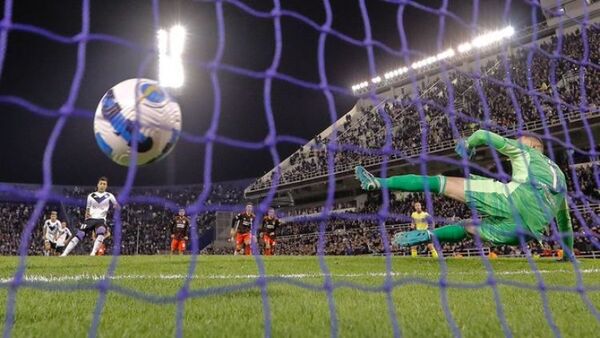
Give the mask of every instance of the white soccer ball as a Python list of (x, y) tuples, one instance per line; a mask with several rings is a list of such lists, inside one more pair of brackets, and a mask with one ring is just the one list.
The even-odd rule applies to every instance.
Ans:
[[(108, 90), (101, 100), (96, 110), (94, 121), (94, 130), (95, 138), (101, 150), (116, 163), (128, 167), (132, 152), (133, 138), (136, 115), (139, 119), (139, 128), (137, 148), (137, 165), (145, 165), (161, 159), (167, 155), (174, 147), (179, 137), (181, 129), (181, 111), (178, 103), (173, 100), (165, 90), (160, 87), (156, 81), (145, 79), (130, 79), (122, 82)], [(136, 99), (139, 103), (136, 107)]]

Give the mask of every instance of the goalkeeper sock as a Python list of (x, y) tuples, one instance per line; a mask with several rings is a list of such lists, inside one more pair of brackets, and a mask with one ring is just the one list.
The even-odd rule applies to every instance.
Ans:
[(93, 248), (91, 253), (90, 256), (95, 256), (98, 251), (98, 250), (103, 242), (104, 238), (104, 235), (98, 235), (96, 238), (96, 240), (94, 242)]
[(437, 238), (439, 242), (447, 242), (451, 243), (460, 242), (468, 236), (468, 233), (463, 226), (459, 225), (446, 225), (430, 232)]
[(386, 178), (377, 178), (381, 186), (387, 186), (391, 190), (397, 190), (409, 192), (423, 192), (428, 185), (429, 191), (440, 194), (443, 194), (445, 190), (446, 178), (440, 175), (434, 176), (412, 175), (403, 175)]

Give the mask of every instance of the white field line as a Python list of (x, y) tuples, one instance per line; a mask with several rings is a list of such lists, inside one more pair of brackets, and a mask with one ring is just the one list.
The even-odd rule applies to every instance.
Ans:
[[(92, 281), (104, 280), (105, 275), (97, 274), (81, 274), (77, 275), (25, 275), (23, 280), (34, 282)], [(184, 274), (161, 274), (155, 275), (133, 274), (119, 275), (110, 277), (111, 280), (181, 280), (188, 277)], [(257, 274), (212, 274), (210, 275), (194, 275), (192, 279), (207, 280), (257, 279), (261, 276)], [(306, 279), (319, 278), (327, 276), (322, 273), (300, 273), (298, 274), (267, 274), (267, 277), (272, 278)], [(363, 273), (329, 274), (330, 277), (353, 278), (376, 277), (386, 277), (388, 273), (382, 272), (367, 272)], [(439, 276), (439, 273), (426, 273), (416, 271), (412, 272), (391, 272), (391, 276), (398, 277), (402, 277)], [(513, 271), (502, 271), (494, 272), (494, 275), (532, 275), (535, 271), (527, 270), (515, 270)], [(485, 275), (487, 271), (481, 270), (480, 271), (462, 272), (449, 272), (448, 275)], [(562, 273), (574, 274), (573, 270), (537, 270), (539, 274)], [(595, 268), (593, 269), (585, 269), (579, 270), (580, 273), (587, 274), (600, 273), (600, 269)], [(0, 279), (0, 283), (7, 283), (12, 281), (14, 277), (4, 277)]]

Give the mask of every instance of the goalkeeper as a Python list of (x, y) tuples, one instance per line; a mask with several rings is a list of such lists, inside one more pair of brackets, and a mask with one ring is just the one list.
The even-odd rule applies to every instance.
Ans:
[(470, 221), (444, 226), (434, 230), (418, 230), (397, 234), (394, 239), (396, 245), (408, 247), (432, 242), (434, 236), (439, 242), (458, 242), (477, 233), (482, 239), (495, 245), (519, 245), (519, 235), (526, 241), (540, 239), (554, 217), (565, 249), (565, 259), (571, 257), (573, 246), (573, 235), (566, 197), (567, 192), (565, 176), (555, 163), (543, 154), (543, 144), (539, 138), (524, 135), (517, 140), (508, 139), (488, 131), (478, 130), (467, 139), (459, 142), (455, 149), (460, 156), (471, 158), (478, 146), (487, 145), (510, 158), (512, 168), (512, 177), (510, 183), (504, 183), (488, 178), (473, 175), (468, 179), (459, 177), (404, 175), (387, 178), (376, 178), (360, 165), (355, 168), (356, 176), (364, 190), (380, 189), (384, 186), (391, 190), (411, 192), (422, 192), (426, 189), (464, 203), (475, 209), (483, 218), (477, 227)]

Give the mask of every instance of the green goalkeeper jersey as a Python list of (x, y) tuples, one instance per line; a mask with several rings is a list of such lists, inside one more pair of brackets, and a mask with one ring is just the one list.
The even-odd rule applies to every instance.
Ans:
[(572, 228), (566, 198), (567, 188), (565, 176), (555, 163), (539, 151), (522, 144), (515, 140), (505, 138), (489, 131), (478, 130), (467, 139), (467, 146), (472, 149), (478, 146), (486, 144), (492, 147), (509, 158), (512, 166), (512, 181), (502, 187), (510, 205), (502, 207), (509, 209), (516, 223), (519, 223), (539, 239), (554, 217), (567, 246), (572, 249)]

